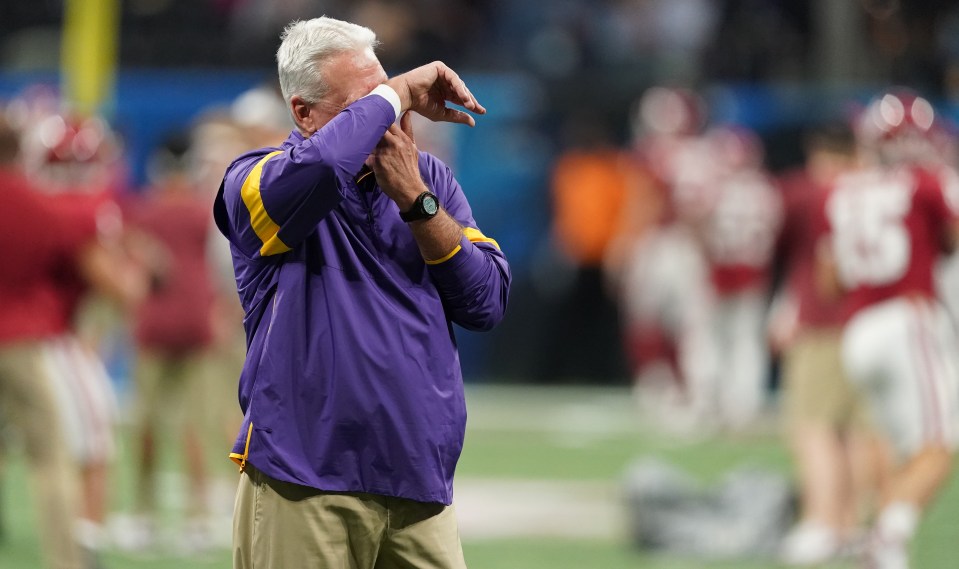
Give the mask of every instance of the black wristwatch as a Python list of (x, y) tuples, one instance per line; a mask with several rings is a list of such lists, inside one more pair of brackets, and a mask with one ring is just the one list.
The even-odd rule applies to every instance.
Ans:
[(428, 191), (425, 191), (416, 198), (412, 207), (407, 212), (400, 212), (400, 216), (403, 221), (408, 223), (413, 221), (430, 219), (438, 213), (439, 209), (439, 203), (436, 195)]

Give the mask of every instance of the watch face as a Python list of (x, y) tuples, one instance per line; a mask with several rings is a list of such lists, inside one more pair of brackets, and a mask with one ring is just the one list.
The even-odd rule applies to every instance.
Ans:
[(429, 215), (434, 215), (438, 210), (438, 204), (436, 198), (431, 196), (426, 196), (422, 202), (423, 210)]

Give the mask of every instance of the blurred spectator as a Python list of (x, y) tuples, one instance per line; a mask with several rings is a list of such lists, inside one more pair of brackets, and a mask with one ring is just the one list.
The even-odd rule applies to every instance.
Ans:
[(584, 111), (569, 117), (565, 126), (566, 149), (557, 159), (553, 167), (552, 186), (553, 214), (552, 237), (558, 264), (567, 268), (568, 281), (557, 287), (552, 312), (542, 326), (545, 341), (538, 381), (557, 382), (584, 380), (592, 382), (617, 383), (627, 378), (619, 335), (618, 315), (615, 303), (605, 289), (602, 265), (608, 248), (619, 232), (622, 212), (636, 172), (626, 154), (614, 145), (608, 127), (601, 118)]
[[(224, 132), (224, 139), (206, 141), (219, 148), (243, 139), (244, 150), (265, 145), (275, 145), (284, 140), (292, 124), (290, 113), (286, 107), (279, 88), (279, 84), (275, 79), (259, 85), (240, 94), (230, 106), (230, 119), (242, 132), (235, 133), (231, 136)], [(195, 130), (201, 132), (205, 123), (201, 122)], [(196, 141), (191, 144), (194, 153), (198, 151)], [(223, 171), (229, 163), (229, 159), (223, 166)]]
[(948, 13), (956, 9), (948, 3), (907, 2), (888, 0), (864, 0), (862, 4), (864, 13), (863, 22), (872, 57), (876, 59), (878, 76), (893, 84), (907, 84), (923, 91), (938, 94), (942, 93), (947, 74), (944, 64), (949, 53), (941, 49), (937, 42), (937, 29), (947, 29)]
[(780, 238), (779, 257), (786, 275), (770, 318), (770, 340), (774, 351), (781, 357), (783, 418), (800, 492), (799, 520), (782, 545), (781, 559), (789, 565), (816, 565), (830, 561), (855, 542), (877, 496), (875, 443), (863, 395), (843, 375), (840, 353), (841, 323), (838, 300), (825, 297), (816, 280), (816, 215), (835, 179), (855, 166), (856, 146), (852, 130), (843, 123), (821, 127), (806, 136), (807, 161), (803, 167), (790, 172), (781, 179), (786, 215)]
[[(258, 88), (257, 93), (251, 97), (249, 92), (242, 95), (232, 104), (230, 113), (211, 112), (201, 117), (191, 129), (189, 157), (192, 182), (200, 189), (215, 193), (219, 187), (223, 173), (236, 156), (257, 146), (259, 140), (273, 140), (273, 128), (270, 122), (253, 121), (250, 128), (245, 128), (233, 117), (244, 115), (246, 106), (261, 95)], [(220, 237), (218, 232), (210, 232), (208, 236), (207, 253), (214, 280), (214, 286), (219, 291), (218, 298), (229, 299), (236, 308), (238, 318), (243, 319), (235, 292), (236, 287), (231, 252), (227, 242)], [(274, 113), (264, 114), (257, 110), (261, 117), (272, 117)], [(234, 429), (229, 435), (229, 440), (236, 434)], [(233, 330), (233, 334), (244, 336), (239, 331)], [(210, 224), (214, 223), (211, 215)]]
[(787, 79), (809, 77), (813, 69), (809, 62), (812, 34), (810, 13), (816, 2), (781, 2), (774, 0), (725, 0), (721, 5), (718, 28), (709, 45), (704, 51), (704, 79), (711, 80), (739, 81)]
[[(579, 85), (581, 90), (623, 101), (640, 85), (673, 80), (687, 83), (830, 79), (866, 81), (885, 78), (955, 95), (957, 52), (949, 32), (955, 27), (956, 7), (947, 2), (907, 2), (886, 0), (787, 2), (776, 0), (563, 0), (544, 10), (538, 5), (508, 0), (179, 0), (132, 0), (122, 4), (120, 63), (126, 67), (200, 67), (267, 68), (285, 22), (322, 15), (356, 20), (383, 30), (385, 68), (399, 70), (420, 64), (439, 52), (449, 64), (483, 70), (513, 70), (523, 66), (544, 78), (574, 77), (586, 72), (608, 79)], [(0, 63), (21, 69), (56, 68), (58, 34), (63, 17), (62, 4), (46, 2), (25, 8), (12, 4), (0, 7)], [(846, 77), (829, 75), (835, 59), (841, 60)]]
[(222, 174), (237, 152), (241, 153), (250, 149), (257, 139), (272, 139), (274, 135), (270, 121), (275, 114), (271, 111), (264, 113), (261, 108), (257, 112), (258, 118), (254, 120), (247, 118), (243, 124), (233, 117), (243, 113), (246, 105), (242, 94), (229, 109), (216, 108), (208, 110), (198, 118), (190, 128), (189, 157), (190, 180), (200, 188), (215, 194), (222, 178)]
[(598, 23), (594, 41), (608, 66), (614, 67), (626, 64), (634, 68), (647, 71), (649, 81), (694, 84), (702, 77), (703, 52), (717, 31), (722, 3), (706, 0), (615, 0), (604, 4), (597, 17)]

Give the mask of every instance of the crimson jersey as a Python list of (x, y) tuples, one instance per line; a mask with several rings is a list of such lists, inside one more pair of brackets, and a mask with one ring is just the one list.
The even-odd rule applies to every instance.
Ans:
[(18, 174), (9, 171), (0, 173), (0, 238), (5, 250), (0, 270), (0, 300), (4, 308), (0, 312), (0, 343), (40, 339), (60, 334), (68, 330), (70, 325), (68, 299), (62, 294), (61, 281), (65, 272), (71, 271), (79, 249), (95, 237), (97, 229), (95, 217), (85, 210), (74, 211), (57, 204), (56, 198), (38, 194), (30, 184)]
[(769, 177), (761, 170), (743, 169), (727, 174), (715, 183), (714, 188), (717, 192), (705, 222), (704, 233), (704, 245), (714, 287), (719, 296), (726, 296), (747, 290), (761, 288), (766, 284), (777, 237), (782, 221), (782, 204), (779, 192)]
[(783, 193), (784, 219), (780, 236), (779, 253), (784, 260), (784, 271), (786, 275), (785, 288), (798, 304), (798, 322), (800, 326), (828, 327), (841, 324), (839, 302), (821, 294), (816, 283), (816, 243), (820, 235), (816, 232), (818, 216), (829, 188), (813, 181), (804, 168), (781, 177), (780, 183)]
[(206, 245), (210, 228), (210, 206), (207, 200), (197, 197), (192, 189), (185, 189), (183, 194), (169, 194), (159, 190), (147, 190), (148, 198), (132, 207), (129, 212), (130, 223), (149, 234), (166, 248), (170, 264), (160, 286), (151, 293), (138, 309), (136, 321), (136, 335), (139, 345), (167, 353), (175, 354), (207, 347), (213, 340), (212, 309), (214, 297), (214, 285), (206, 259)]
[(844, 315), (847, 319), (863, 308), (897, 296), (916, 294), (930, 298), (935, 296), (934, 268), (946, 242), (947, 236), (959, 212), (959, 183), (953, 170), (943, 167), (933, 171), (910, 166), (891, 170), (871, 169), (852, 172), (839, 178), (825, 201), (824, 213), (832, 239), (832, 251), (841, 284), (848, 291)]
[[(50, 195), (53, 206), (60, 215), (92, 220), (100, 236), (114, 236), (122, 228), (122, 218), (119, 207), (110, 192), (101, 192), (97, 193), (76, 191), (67, 191)], [(81, 302), (88, 292), (88, 285), (72, 264), (65, 264), (58, 268), (55, 274), (58, 295), (61, 295), (61, 305), (64, 312), (63, 318), (70, 323), (74, 320)]]
[(652, 170), (668, 189), (668, 220), (677, 219), (682, 223), (693, 226), (702, 239), (705, 256), (709, 264), (712, 284), (719, 296), (729, 296), (740, 292), (765, 286), (776, 240), (782, 220), (782, 202), (774, 183), (763, 170), (752, 167), (732, 167), (717, 156), (715, 142), (703, 135), (649, 140), (641, 150)]

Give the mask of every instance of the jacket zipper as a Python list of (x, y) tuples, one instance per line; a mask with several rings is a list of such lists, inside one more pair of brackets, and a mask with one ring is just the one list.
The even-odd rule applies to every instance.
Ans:
[(366, 213), (366, 217), (369, 231), (371, 237), (375, 237), (374, 221), (371, 201), (372, 197), (371, 194), (369, 201), (364, 194), (366, 193), (354, 182), (354, 188), (363, 207)]

